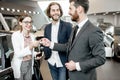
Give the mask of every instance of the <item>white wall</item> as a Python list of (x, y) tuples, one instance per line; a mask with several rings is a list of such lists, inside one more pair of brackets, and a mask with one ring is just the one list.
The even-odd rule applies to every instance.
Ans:
[(90, 15), (92, 16), (88, 16), (91, 21), (91, 22), (96, 23), (97, 21), (97, 19), (104, 19), (104, 22), (108, 22), (114, 24), (114, 19), (113, 21), (114, 16), (108, 15), (103, 16), (105, 15)]
[(120, 15), (92, 15), (88, 16), (91, 22), (96, 23), (97, 23), (97, 19), (104, 19), (104, 22), (112, 23), (114, 26), (120, 27)]
[(116, 11), (120, 11), (120, 0), (89, 0), (90, 2), (90, 6), (89, 13), (96, 13), (103, 12)]
[[(90, 7), (88, 13), (89, 14), (100, 13), (104, 12), (102, 13), (113, 12), (117, 12), (115, 11), (120, 12), (120, 0), (89, 0), (90, 2)], [(102, 15), (89, 15), (90, 20), (94, 23), (96, 23), (97, 19), (99, 18), (103, 18), (104, 20), (104, 22), (108, 22), (113, 24), (115, 26), (119, 26), (120, 28), (120, 14), (114, 14), (116, 15), (110, 14), (112, 15), (108, 14), (105, 14), (107, 15), (100, 14)]]

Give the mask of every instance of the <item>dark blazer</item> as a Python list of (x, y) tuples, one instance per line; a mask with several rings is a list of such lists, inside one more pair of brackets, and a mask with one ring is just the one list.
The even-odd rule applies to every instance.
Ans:
[(75, 71), (69, 71), (69, 74), (70, 80), (96, 80), (96, 73), (95, 68), (105, 63), (105, 53), (103, 39), (103, 34), (101, 30), (99, 29), (101, 28), (96, 27), (88, 20), (84, 25), (77, 35), (76, 38), (75, 38), (73, 43), (71, 43), (72, 38), (74, 29), (72, 32), (68, 43), (64, 44), (59, 44), (55, 43), (54, 48), (54, 50), (65, 51), (69, 52), (68, 53), (68, 61), (72, 60), (76, 62), (79, 62), (80, 63), (81, 71), (73, 70)]
[[(72, 24), (68, 23), (69, 22), (65, 22), (61, 20), (60, 19), (60, 23), (58, 33), (58, 43), (64, 43), (68, 42), (68, 40), (70, 36), (72, 29)], [(51, 40), (51, 31), (52, 23), (49, 24), (45, 27), (44, 36), (50, 40)], [(58, 53), (60, 57), (62, 63), (64, 66), (64, 62), (65, 63), (67, 59), (66, 54), (65, 52), (61, 52), (59, 51)], [(44, 48), (45, 58), (46, 59), (50, 58), (51, 54), (51, 49), (50, 49), (46, 47)]]

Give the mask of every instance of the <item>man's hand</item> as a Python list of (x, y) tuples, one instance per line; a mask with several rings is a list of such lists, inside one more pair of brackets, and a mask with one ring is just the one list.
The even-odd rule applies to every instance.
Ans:
[(74, 61), (70, 60), (72, 61), (70, 61), (67, 63), (65, 63), (66, 68), (70, 71), (76, 70), (76, 66)]
[(43, 38), (40, 40), (40, 44), (42, 44), (44, 46), (49, 47), (51, 43), (50, 40), (46, 39), (48, 38)]

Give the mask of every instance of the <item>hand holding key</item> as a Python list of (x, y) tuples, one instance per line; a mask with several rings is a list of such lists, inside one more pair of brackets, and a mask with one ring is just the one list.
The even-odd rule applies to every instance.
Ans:
[(46, 47), (49, 47), (51, 43), (51, 41), (50, 40), (46, 38), (42, 38), (40, 41), (40, 44)]

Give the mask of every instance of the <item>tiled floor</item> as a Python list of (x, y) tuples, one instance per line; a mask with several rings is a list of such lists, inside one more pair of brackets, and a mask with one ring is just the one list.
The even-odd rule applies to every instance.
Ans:
[[(97, 76), (98, 80), (120, 80), (120, 63), (115, 61), (111, 59), (107, 59), (106, 63), (98, 68), (97, 69)], [(41, 65), (41, 69), (42, 75), (44, 80), (52, 80), (48, 67), (47, 62), (44, 60), (43, 60)]]

